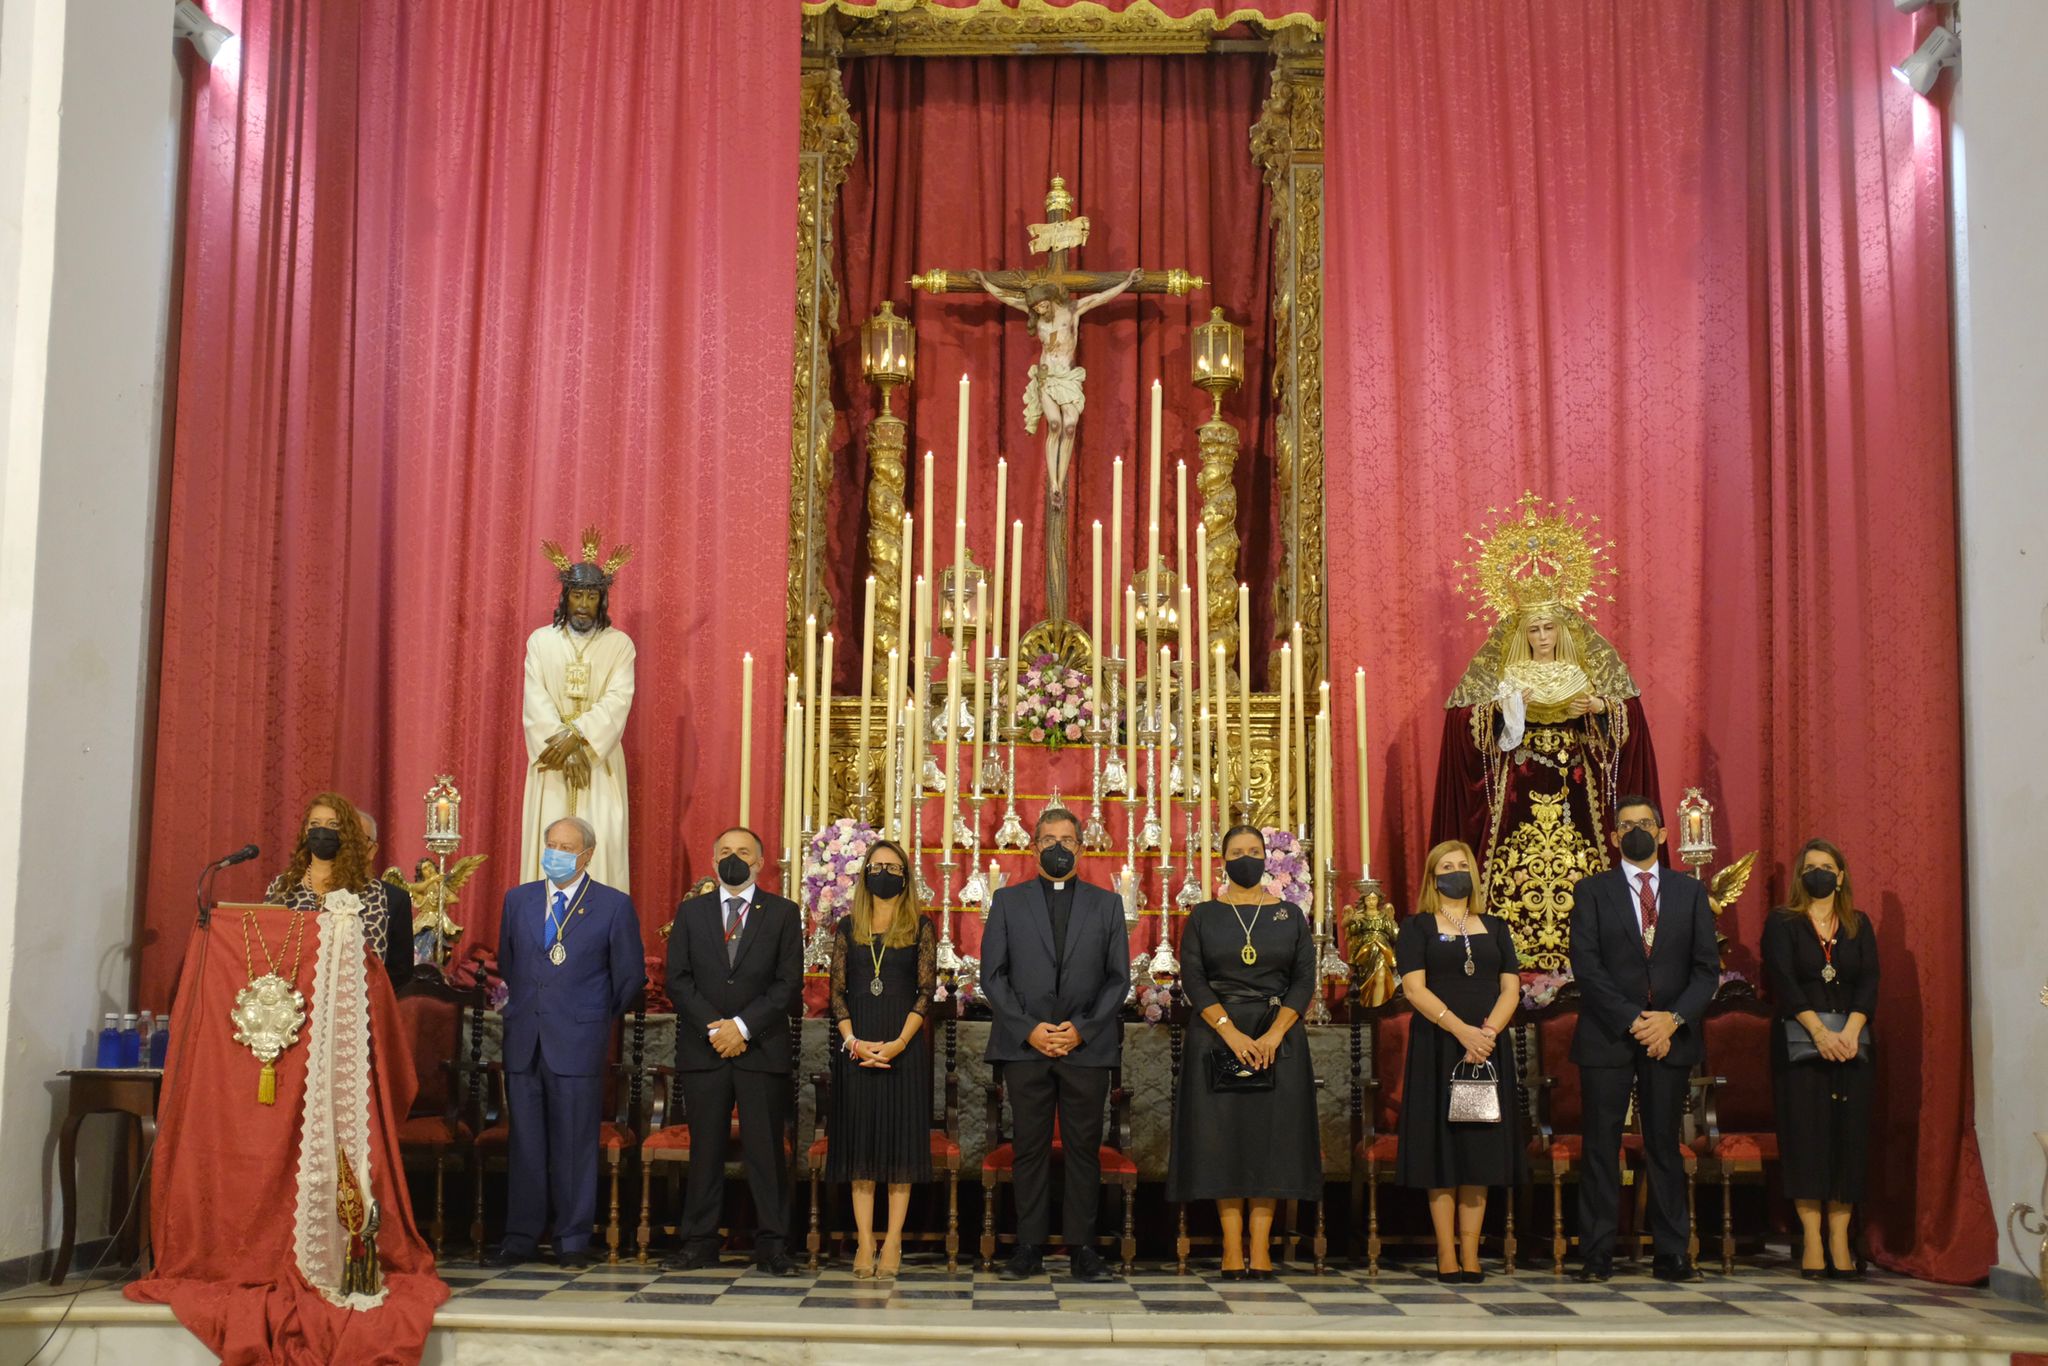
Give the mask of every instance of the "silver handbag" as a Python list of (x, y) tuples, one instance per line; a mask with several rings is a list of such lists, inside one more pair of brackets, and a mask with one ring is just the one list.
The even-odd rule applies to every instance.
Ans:
[(1453, 1067), (1449, 1085), (1448, 1118), (1453, 1123), (1499, 1123), (1502, 1117), (1496, 1071), (1490, 1060), (1486, 1063), (1473, 1066), (1472, 1075), (1460, 1077), (1459, 1072), (1467, 1064), (1459, 1063)]

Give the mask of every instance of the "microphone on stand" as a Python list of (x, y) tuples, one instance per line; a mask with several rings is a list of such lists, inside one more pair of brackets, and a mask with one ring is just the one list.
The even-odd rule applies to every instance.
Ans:
[(210, 923), (211, 906), (206, 893), (213, 875), (220, 869), (250, 860), (258, 856), (260, 850), (258, 844), (250, 843), (237, 850), (209, 863), (202, 871), (195, 889), (195, 896), (198, 906), (197, 926), (204, 928)]

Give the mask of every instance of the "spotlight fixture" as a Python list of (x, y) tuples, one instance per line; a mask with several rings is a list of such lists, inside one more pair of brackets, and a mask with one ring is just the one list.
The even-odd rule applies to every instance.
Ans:
[(174, 38), (187, 38), (201, 59), (211, 66), (220, 53), (235, 37), (233, 31), (211, 19), (194, 0), (177, 0), (174, 9)]
[(1893, 74), (1920, 95), (1925, 96), (1931, 91), (1943, 69), (1959, 64), (1960, 41), (1954, 31), (1944, 26), (1933, 29), (1909, 58), (1892, 68)]

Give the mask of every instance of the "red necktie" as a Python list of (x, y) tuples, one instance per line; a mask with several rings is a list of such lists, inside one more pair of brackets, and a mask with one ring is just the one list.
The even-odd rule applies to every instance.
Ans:
[(1640, 914), (1646, 957), (1651, 952), (1658, 915), (1651, 872), (1638, 872)]

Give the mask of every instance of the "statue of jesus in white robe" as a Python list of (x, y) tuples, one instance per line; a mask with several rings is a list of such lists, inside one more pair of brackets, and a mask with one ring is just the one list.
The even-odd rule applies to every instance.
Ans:
[[(629, 891), (627, 773), (621, 741), (634, 693), (635, 645), (625, 633), (608, 625), (577, 632), (571, 624), (544, 626), (530, 634), (525, 648), (523, 726), (528, 762), (522, 822), (521, 881), (541, 879), (540, 860), (548, 825), (565, 816), (578, 816), (596, 829), (597, 841), (588, 869), (590, 878), (621, 891)], [(544, 762), (567, 749), (571, 752), (557, 767)], [(558, 744), (566, 727), (574, 733), (568, 746)]]

